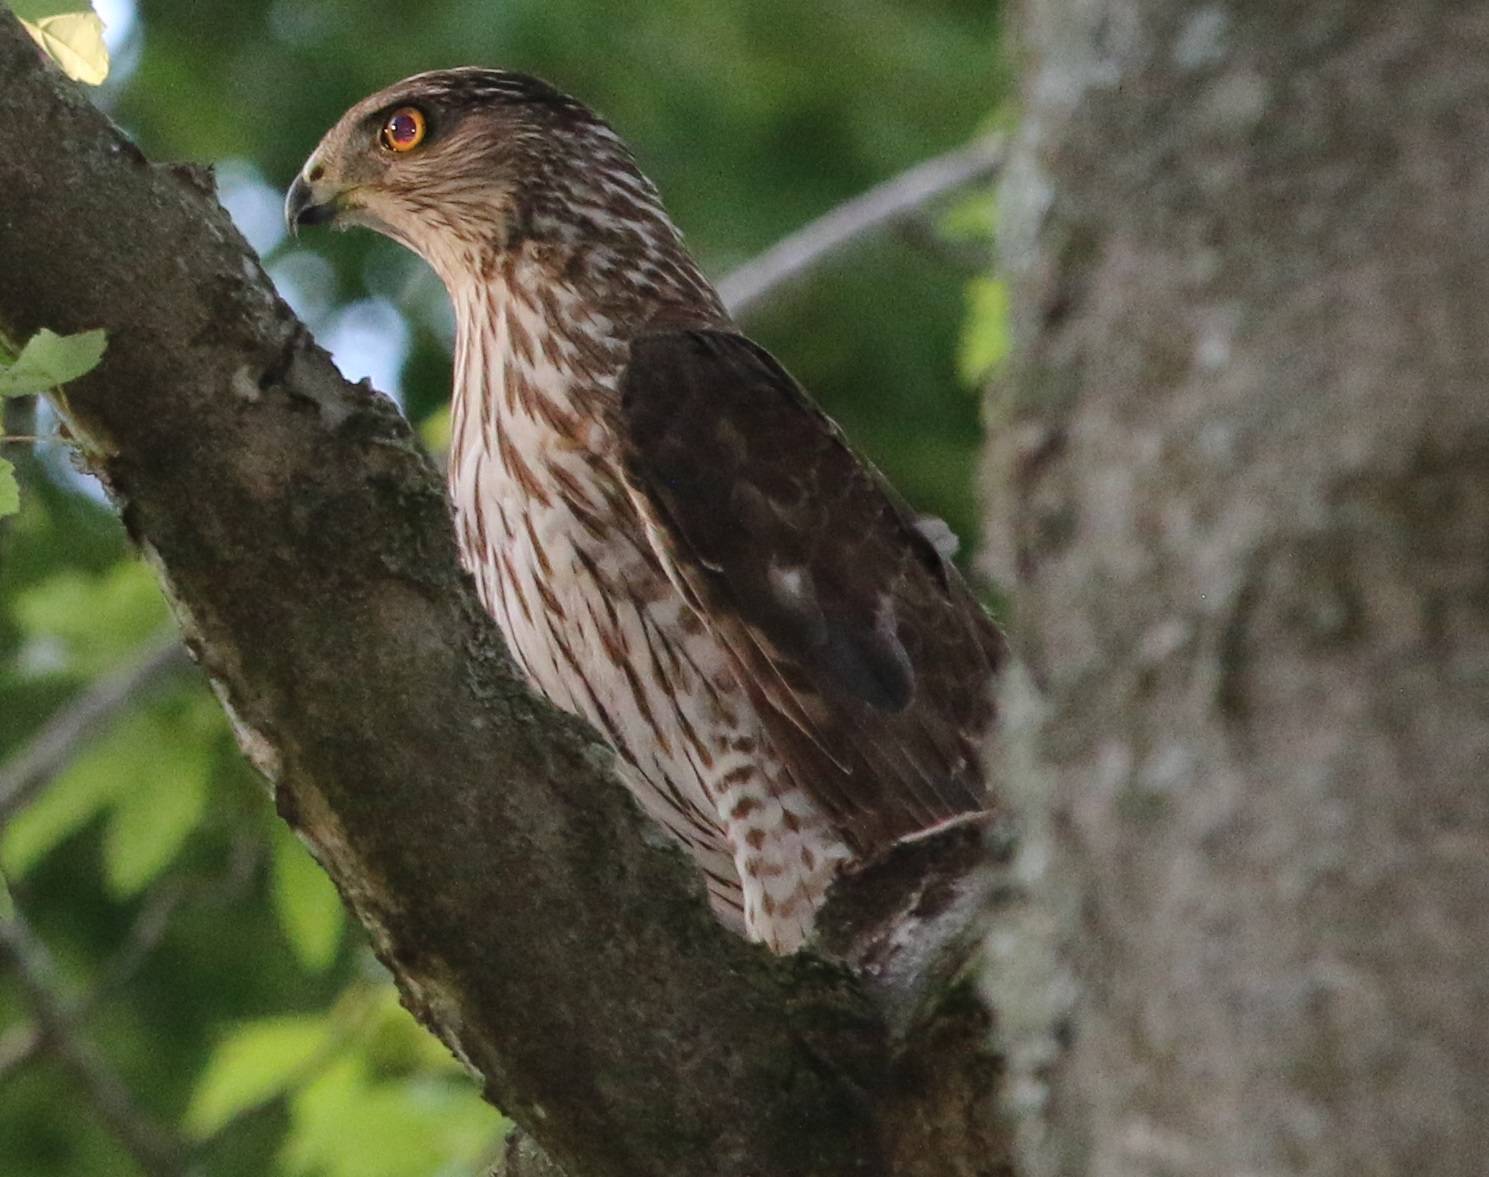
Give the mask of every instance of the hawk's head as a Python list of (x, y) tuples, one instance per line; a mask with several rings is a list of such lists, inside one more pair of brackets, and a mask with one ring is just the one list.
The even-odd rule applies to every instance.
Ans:
[(676, 246), (678, 240), (655, 192), (618, 136), (588, 108), (537, 78), (505, 71), (467, 68), (419, 74), (394, 84), (353, 106), (329, 131), (307, 161), (286, 197), (286, 218), (292, 229), (315, 224), (366, 225), (424, 255), (450, 286), (480, 270), (488, 257), (524, 240), (626, 245)]

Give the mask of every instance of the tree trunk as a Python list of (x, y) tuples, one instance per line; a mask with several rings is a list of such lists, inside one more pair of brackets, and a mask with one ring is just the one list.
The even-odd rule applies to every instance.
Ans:
[(1021, 1173), (1041, 1175), (1483, 1174), (1489, 1134), (1489, 365), (1489, 5), (1442, 2), (1028, 0), (1024, 10), (1026, 125), (1006, 191), (1004, 224), (1017, 298), (1017, 359), (993, 407), (993, 533), (1010, 539), (992, 565), (1015, 582), (1015, 632), (1040, 687), (1010, 690), (1012, 788), (1030, 836), (1020, 865), (1039, 901), (994, 942), (988, 983), (1013, 1066)]

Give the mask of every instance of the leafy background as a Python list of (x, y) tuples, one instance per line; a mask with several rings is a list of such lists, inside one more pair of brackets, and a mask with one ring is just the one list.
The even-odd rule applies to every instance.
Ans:
[[(296, 246), (283, 235), (279, 196), (322, 132), (357, 98), (414, 70), (474, 62), (536, 71), (594, 104), (630, 139), (709, 272), (720, 276), (792, 229), (873, 184), (992, 125), (1006, 90), (992, 0), (658, 0), (634, 7), (589, 0), (429, 0), (418, 5), (294, 0), (110, 0), (100, 3), (114, 68), (93, 96), (152, 157), (215, 163), (223, 200), (287, 297), (352, 378), (371, 376), (438, 445), (447, 391), (451, 325), (442, 290), (422, 264), (372, 234), (321, 235)], [(60, 770), (0, 827), (0, 922), (23, 947), (71, 1029), (117, 1079), (134, 1115), (191, 1156), (180, 1172), (384, 1177), (473, 1172), (499, 1141), (504, 1126), (438, 1044), (413, 1025), (321, 872), (279, 823), (201, 679), (183, 666), (155, 676), (112, 721), (73, 747)], [(1002, 286), (989, 279), (992, 198), (983, 192), (938, 206), (935, 214), (877, 236), (764, 305), (746, 324), (813, 391), (918, 507), (943, 515), (962, 536), (974, 535), (973, 467), (979, 440), (977, 387), (1004, 349)], [(44, 724), (87, 690), (171, 643), (168, 612), (150, 572), (129, 549), (100, 494), (56, 442), (3, 448), (20, 472), (20, 513), (0, 522), (0, 789)], [(98, 1113), (77, 1068), (37, 1028), (37, 1002), (12, 971), (0, 973), (0, 1177), (146, 1173)], [(76, 0), (30, 0), (15, 7), (30, 18), (78, 7)], [(10, 432), (28, 431), (26, 406), (9, 401)]]

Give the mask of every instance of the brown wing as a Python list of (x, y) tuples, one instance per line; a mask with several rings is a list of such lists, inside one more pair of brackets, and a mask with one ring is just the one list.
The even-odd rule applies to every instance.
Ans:
[(660, 332), (637, 339), (621, 383), (626, 476), (668, 573), (696, 611), (730, 648), (796, 781), (825, 808), (860, 854), (986, 803), (976, 748), (993, 720), (992, 677), (1004, 656), (1004, 641), (959, 576), (881, 476), (851, 450), (839, 431), (767, 352), (739, 335), (717, 330)]

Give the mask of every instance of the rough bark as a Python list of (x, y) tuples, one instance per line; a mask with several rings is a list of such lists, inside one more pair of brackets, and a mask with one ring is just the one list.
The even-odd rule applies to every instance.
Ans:
[[(861, 986), (846, 966), (807, 954), (779, 961), (716, 926), (690, 868), (636, 812), (591, 733), (544, 705), (521, 686), (458, 564), (441, 482), (388, 400), (344, 381), (280, 300), (216, 201), (204, 170), (152, 165), (40, 56), (8, 12), (0, 10), (0, 331), (20, 339), (36, 329), (108, 328), (105, 362), (56, 398), (89, 466), (104, 480), (130, 534), (159, 569), (188, 642), (232, 716), (241, 743), (270, 783), (280, 812), (308, 842), (372, 937), (410, 1006), (478, 1073), (488, 1093), (570, 1177), (994, 1173), (1002, 1144), (988, 1109), (998, 1071), (985, 1052), (985, 1017), (954, 977), (967, 939), (949, 920), (980, 908), (989, 880), (983, 871), (937, 876), (909, 863), (917, 910), (889, 914), (928, 925), (933, 945), (922, 952), (914, 935), (887, 946), (880, 909), (856, 916), (846, 895), (840, 957), (875, 960), (875, 983)], [(524, 1145), (520, 1172), (554, 1171)], [(946, 861), (962, 853), (953, 830)]]
[(993, 992), (1019, 1094), (1021, 1172), (1029, 1174), (1482, 1174), (1489, 1131), (1489, 388), (1489, 5), (1440, 1), (1386, 5), (1309, 0), (1029, 0), (1023, 10), (1027, 120), (1006, 190), (1005, 225), (1016, 284), (1018, 359), (993, 407), (995, 534), (1012, 536), (996, 568), (1015, 582), (1015, 629), (1041, 686), (1014, 690), (1011, 763), (1030, 838), (1022, 869), (1042, 901), (994, 951)]

